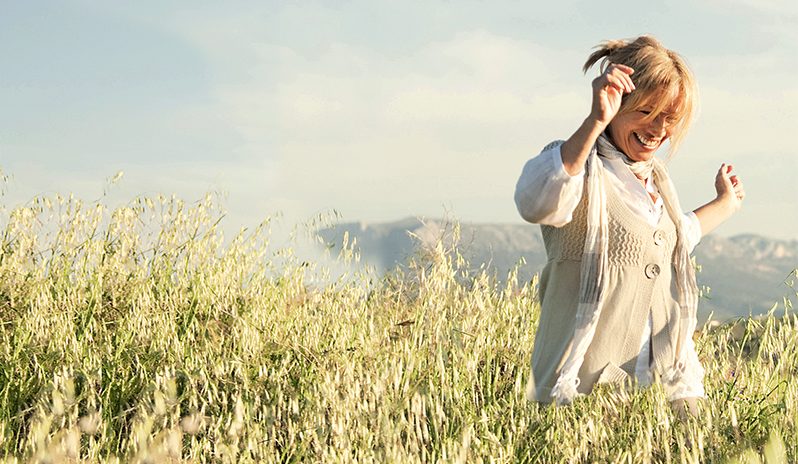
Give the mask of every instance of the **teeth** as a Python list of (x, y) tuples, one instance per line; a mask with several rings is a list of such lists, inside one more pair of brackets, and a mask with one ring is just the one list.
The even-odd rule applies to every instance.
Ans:
[(655, 139), (649, 139), (635, 132), (633, 132), (633, 133), (637, 139), (642, 144), (648, 148), (655, 148), (659, 145), (659, 140)]

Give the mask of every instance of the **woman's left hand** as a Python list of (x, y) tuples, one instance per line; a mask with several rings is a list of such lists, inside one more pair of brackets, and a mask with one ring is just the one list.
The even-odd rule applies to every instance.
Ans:
[(715, 178), (715, 187), (717, 194), (717, 199), (725, 204), (734, 212), (739, 210), (745, 197), (745, 192), (743, 184), (737, 175), (732, 175), (733, 165), (721, 164), (721, 166)]
[(679, 418), (683, 420), (687, 420), (689, 415), (695, 417), (699, 415), (699, 404), (703, 404), (703, 399), (696, 397), (689, 397), (675, 400), (676, 401), (671, 402), (672, 408)]
[(694, 212), (700, 223), (702, 236), (707, 235), (741, 208), (742, 202), (745, 197), (745, 192), (742, 181), (735, 175), (732, 175), (733, 165), (721, 164), (721, 166), (715, 178), (715, 186), (717, 194), (716, 198), (708, 203), (696, 209)]

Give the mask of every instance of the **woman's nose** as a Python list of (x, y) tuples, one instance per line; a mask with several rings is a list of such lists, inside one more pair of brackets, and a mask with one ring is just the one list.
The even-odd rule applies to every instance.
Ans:
[(668, 118), (664, 114), (660, 114), (652, 121), (650, 125), (652, 129), (658, 133), (664, 132), (669, 122)]

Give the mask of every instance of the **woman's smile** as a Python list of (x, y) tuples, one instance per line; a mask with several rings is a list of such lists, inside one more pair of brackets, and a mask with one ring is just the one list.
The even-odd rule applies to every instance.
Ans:
[(633, 134), (639, 143), (645, 148), (650, 149), (654, 149), (658, 148), (661, 142), (661, 139), (655, 138), (650, 138), (643, 135), (637, 132), (633, 132)]
[(670, 136), (670, 125), (666, 122), (668, 117), (662, 113), (651, 121), (648, 110), (639, 110), (617, 115), (610, 123), (607, 130), (616, 147), (634, 161), (646, 161), (652, 158), (654, 154)]

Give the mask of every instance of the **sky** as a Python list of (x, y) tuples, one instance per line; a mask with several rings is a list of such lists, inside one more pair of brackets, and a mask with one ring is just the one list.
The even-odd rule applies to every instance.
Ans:
[[(669, 167), (684, 209), (693, 209), (714, 198), (714, 175), (722, 162), (733, 163), (748, 192), (743, 209), (716, 232), (724, 236), (747, 233), (798, 240), (797, 150), (792, 138), (798, 127), (798, 2), (783, 0), (619, 2), (565, 1), (549, 2), (491, 1), (159, 2), (52, 1), (20, 2), (0, 1), (0, 167), (8, 178), (1, 201), (6, 208), (55, 191), (93, 200), (110, 191), (105, 201), (123, 203), (138, 195), (173, 194), (193, 202), (209, 191), (223, 192), (228, 225), (254, 225), (273, 215), (296, 223), (336, 211), (342, 221), (383, 222), (409, 217), (452, 217), (465, 222), (522, 223), (513, 201), (513, 190), (524, 163), (550, 141), (569, 137), (589, 112), (592, 71), (583, 76), (581, 67), (593, 47), (603, 40), (651, 34), (687, 59), (700, 88), (700, 114)], [(107, 179), (123, 170), (121, 181), (108, 190)]]

